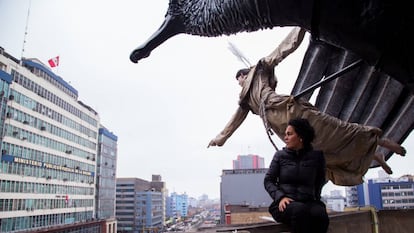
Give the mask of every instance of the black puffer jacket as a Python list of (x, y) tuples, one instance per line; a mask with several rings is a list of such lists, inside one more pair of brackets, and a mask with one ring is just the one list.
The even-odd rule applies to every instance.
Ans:
[(277, 152), (274, 156), (268, 171), (264, 179), (264, 185), (266, 190), (276, 203), (280, 201), (282, 197), (289, 197), (296, 201), (300, 201), (304, 202), (314, 200), (320, 200), (322, 187), (326, 183), (325, 176), (326, 165), (324, 156), (321, 151), (309, 150), (302, 150), (296, 151), (285, 148), (282, 150)]

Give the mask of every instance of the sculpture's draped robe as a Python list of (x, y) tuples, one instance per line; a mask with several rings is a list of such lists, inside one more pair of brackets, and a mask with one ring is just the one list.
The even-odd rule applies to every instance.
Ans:
[(223, 131), (231, 134), (243, 121), (249, 110), (265, 119), (273, 131), (283, 140), (285, 130), (290, 119), (299, 117), (307, 119), (314, 128), (316, 136), (313, 145), (315, 149), (322, 150), (326, 158), (327, 170), (327, 178), (337, 185), (343, 185), (347, 186), (359, 184), (363, 182), (362, 178), (369, 168), (377, 147), (377, 141), (382, 132), (379, 128), (361, 125), (345, 122), (319, 111), (311, 104), (301, 99), (295, 100), (293, 96), (282, 95), (276, 94), (275, 89), (276, 83), (274, 73), (274, 66), (283, 59), (287, 55), (277, 51), (284, 51), (288, 50), (282, 46), (292, 46), (291, 40), (296, 40), (297, 38), (291, 35), (269, 56), (262, 59), (256, 66), (252, 67), (244, 84), (240, 95), (239, 108), (235, 115), (239, 115), (239, 117), (233, 117), (226, 127)]

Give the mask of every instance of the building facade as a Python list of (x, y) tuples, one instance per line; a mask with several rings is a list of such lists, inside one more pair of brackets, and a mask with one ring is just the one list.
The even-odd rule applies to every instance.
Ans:
[(187, 217), (188, 213), (188, 196), (186, 193), (182, 194), (179, 194), (175, 192), (172, 192), (169, 198), (172, 200), (169, 202), (173, 205), (174, 205), (172, 209), (174, 209), (175, 210), (172, 216), (169, 217), (175, 217), (179, 218), (183, 217)]
[(168, 223), (174, 223), (175, 221), (174, 217), (177, 217), (178, 215), (177, 213), (175, 199), (174, 200), (171, 196), (167, 196), (166, 201), (166, 218)]
[(252, 209), (253, 208), (268, 207), (273, 202), (269, 195), (264, 188), (263, 181), (266, 173), (268, 169), (264, 168), (262, 169), (244, 169), (224, 170), (222, 171), (220, 187), (221, 216), (221, 223), (225, 223), (225, 210), (226, 206), (234, 206), (238, 205), (242, 206), (246, 206)]
[(340, 190), (332, 190), (331, 192), (330, 190), (330, 195), (323, 196), (322, 199), (323, 202), (326, 203), (326, 207), (328, 211), (340, 212), (344, 211), (344, 209), (346, 205), (346, 199), (342, 194)]
[(346, 199), (346, 206), (349, 207), (357, 207), (359, 206), (358, 199), (358, 191), (357, 186), (348, 186), (350, 187), (345, 187), (345, 189), (346, 195), (345, 193)]
[(26, 59), (18, 60), (10, 55), (0, 48), (0, 124), (1, 132), (0, 187), (0, 232), (15, 232), (53, 227), (74, 224), (86, 221), (93, 221), (95, 217), (95, 187), (99, 121), (98, 113), (78, 99), (78, 91), (51, 71), (42, 63), (36, 59)]
[(115, 135), (107, 129), (102, 126), (99, 128), (98, 141), (97, 171), (96, 188), (96, 201), (95, 210), (97, 219), (115, 219), (115, 209), (116, 187), (117, 142), (118, 139), (116, 135)]
[(135, 178), (116, 178), (116, 208), (117, 228), (118, 232), (144, 233), (145, 232), (155, 232), (163, 228), (164, 223), (162, 219), (166, 216), (164, 212), (165, 206), (165, 197), (162, 191), (156, 190), (156, 186), (159, 185), (160, 180), (158, 180), (154, 183), (141, 179)]
[(159, 175), (152, 175), (151, 187), (156, 191), (162, 193), (162, 222), (164, 223), (166, 220), (166, 202), (168, 195), (168, 191), (166, 187), (166, 185), (164, 181), (162, 181), (162, 177)]
[(414, 209), (414, 187), (413, 176), (408, 175), (398, 178), (393, 178), (371, 179), (366, 182), (357, 186), (358, 200), (358, 206), (374, 205), (378, 210), (403, 209)]
[(249, 154), (250, 155), (238, 155), (236, 160), (233, 160), (233, 169), (256, 169), (265, 168), (264, 159), (264, 158), (257, 155), (253, 155)]

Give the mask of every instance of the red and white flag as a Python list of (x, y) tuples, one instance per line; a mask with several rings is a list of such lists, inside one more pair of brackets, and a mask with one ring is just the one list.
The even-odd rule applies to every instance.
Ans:
[(57, 67), (59, 64), (59, 56), (57, 56), (48, 60), (49, 65), (53, 68), (53, 67)]

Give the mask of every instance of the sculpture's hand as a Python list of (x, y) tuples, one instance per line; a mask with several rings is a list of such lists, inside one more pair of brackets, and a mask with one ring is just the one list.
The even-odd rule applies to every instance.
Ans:
[(219, 136), (216, 136), (216, 138), (212, 139), (208, 145), (207, 148), (209, 148), (211, 146), (220, 146), (224, 145), (225, 140), (221, 135), (217, 135)]

